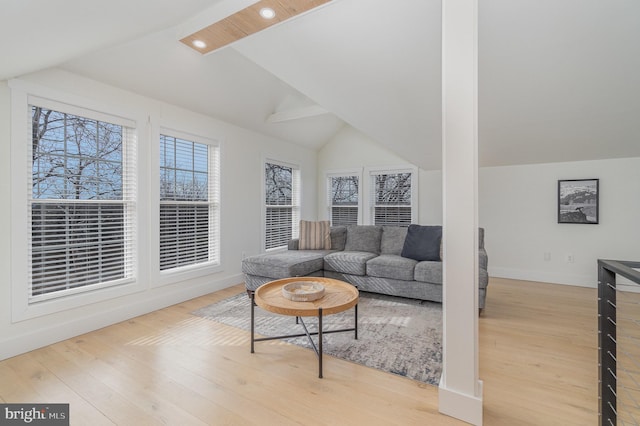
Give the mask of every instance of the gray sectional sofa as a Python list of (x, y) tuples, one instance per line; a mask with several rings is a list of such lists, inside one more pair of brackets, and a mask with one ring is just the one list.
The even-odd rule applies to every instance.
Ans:
[[(400, 227), (361, 225), (344, 227), (332, 227), (330, 231), (331, 248), (326, 250), (298, 250), (299, 240), (291, 240), (286, 251), (261, 254), (245, 258), (242, 263), (247, 291), (253, 291), (266, 282), (282, 278), (301, 276), (321, 276), (343, 280), (352, 284), (362, 291), (440, 302), (442, 301), (442, 265), (440, 250), (428, 256), (433, 260), (415, 260), (422, 257), (410, 254), (405, 243), (409, 228)], [(484, 246), (484, 229), (480, 228), (479, 233), (479, 309), (484, 308), (488, 282), (487, 263), (488, 259)], [(441, 232), (441, 227), (419, 227), (429, 229)], [(413, 228), (409, 234), (415, 240), (415, 233)], [(440, 242), (438, 239), (436, 249), (439, 249)]]

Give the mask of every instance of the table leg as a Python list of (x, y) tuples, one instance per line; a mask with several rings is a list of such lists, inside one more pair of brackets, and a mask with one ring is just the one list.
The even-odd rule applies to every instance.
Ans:
[(358, 305), (357, 303), (354, 307), (354, 320), (355, 336), (356, 341), (358, 338)]
[(318, 349), (319, 371), (319, 378), (323, 378), (323, 366), (322, 362), (323, 354), (323, 341), (322, 308), (318, 308)]
[(251, 330), (251, 341), (250, 352), (254, 354), (254, 323), (255, 315), (254, 311), (255, 303), (255, 297), (254, 292), (251, 292), (251, 302), (250, 300), (251, 308), (251, 322), (250, 326)]

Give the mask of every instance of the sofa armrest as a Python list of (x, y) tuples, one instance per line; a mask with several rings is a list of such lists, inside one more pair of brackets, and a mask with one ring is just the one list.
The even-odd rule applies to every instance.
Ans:
[(299, 239), (293, 239), (288, 241), (288, 250), (299, 250)]
[(486, 251), (484, 248), (480, 248), (478, 252), (479, 254), (479, 268), (482, 269), (487, 270), (488, 264), (488, 256)]

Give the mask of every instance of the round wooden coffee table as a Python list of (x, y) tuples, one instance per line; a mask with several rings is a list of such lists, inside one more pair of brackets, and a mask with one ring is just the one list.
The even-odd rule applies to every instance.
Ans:
[[(307, 336), (319, 359), (319, 377), (323, 378), (322, 361), (323, 334), (341, 332), (354, 331), (355, 339), (357, 339), (357, 304), (360, 296), (357, 288), (350, 284), (339, 280), (321, 277), (296, 277), (276, 280), (263, 284), (252, 294), (251, 313), (251, 353), (254, 353), (254, 342), (287, 338)], [(296, 317), (296, 322), (302, 325), (305, 333), (271, 337), (255, 338), (254, 330), (255, 316), (254, 310), (255, 304), (268, 312)], [(284, 297), (282, 293), (282, 288), (285, 284), (302, 281), (321, 283), (325, 289), (325, 293), (323, 297), (314, 301), (304, 302), (292, 301)], [(354, 327), (345, 329), (322, 331), (322, 320), (323, 316), (345, 311), (354, 306)], [(318, 316), (318, 331), (310, 333), (301, 317)], [(318, 343), (317, 348), (312, 338), (313, 334), (318, 336)]]

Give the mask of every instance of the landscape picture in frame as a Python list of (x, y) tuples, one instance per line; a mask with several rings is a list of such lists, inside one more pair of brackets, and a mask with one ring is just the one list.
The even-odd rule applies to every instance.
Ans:
[(579, 179), (575, 180), (558, 180), (558, 223), (595, 224), (599, 224), (599, 179)]

